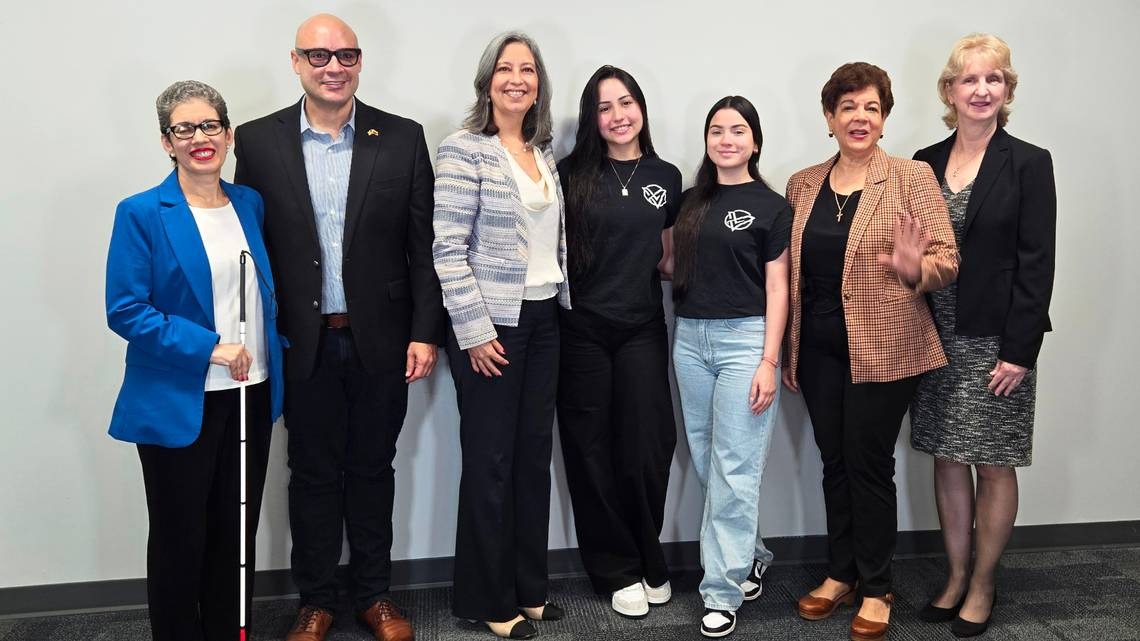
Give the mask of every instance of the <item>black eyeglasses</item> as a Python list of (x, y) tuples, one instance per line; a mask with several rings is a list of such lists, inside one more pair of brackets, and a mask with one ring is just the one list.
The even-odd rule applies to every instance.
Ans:
[(322, 48), (311, 48), (309, 49), (295, 48), (296, 54), (305, 56), (310, 65), (314, 67), (325, 67), (330, 61), (334, 55), (341, 66), (349, 67), (354, 66), (359, 62), (361, 54), (361, 48), (344, 48), (333, 50)]
[(219, 134), (225, 129), (225, 125), (221, 120), (212, 119), (196, 124), (186, 122), (173, 124), (166, 128), (166, 132), (179, 139), (185, 140), (193, 138), (196, 130), (200, 129), (206, 136), (214, 136)]

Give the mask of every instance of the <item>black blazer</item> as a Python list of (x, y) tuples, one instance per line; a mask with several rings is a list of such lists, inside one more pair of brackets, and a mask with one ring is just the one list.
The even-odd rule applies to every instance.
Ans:
[[(965, 336), (999, 336), (1001, 340), (999, 359), (1026, 367), (1034, 367), (1045, 332), (1052, 330), (1048, 314), (1054, 278), (1056, 223), (1056, 194), (1051, 156), (1048, 151), (1018, 139), (999, 128), (990, 140), (971, 192), (964, 230), (959, 241), (960, 263), (958, 281), (956, 333)], [(956, 137), (956, 132), (948, 138), (915, 154), (913, 158), (930, 163), (940, 184), (944, 179), (950, 153)]]
[[(344, 226), (342, 276), (353, 338), (365, 369), (372, 374), (405, 368), (408, 341), (443, 344), (445, 326), (441, 292), (432, 257), (433, 173), (422, 128), (418, 123), (369, 107), (358, 100)], [(307, 380), (314, 370), (322, 323), (320, 306), (322, 291), (321, 253), (301, 145), (300, 103), (238, 127), (235, 135), (236, 183), (251, 186), (262, 195), (265, 205), (265, 239), (276, 282), (279, 307), (278, 328), (292, 344), (286, 353), (286, 379)]]

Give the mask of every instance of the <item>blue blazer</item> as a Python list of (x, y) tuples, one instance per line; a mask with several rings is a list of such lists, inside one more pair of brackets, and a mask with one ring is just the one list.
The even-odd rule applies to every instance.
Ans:
[[(121, 441), (181, 448), (195, 442), (201, 430), (205, 381), (211, 353), (219, 338), (214, 324), (211, 273), (206, 251), (174, 170), (159, 186), (123, 200), (117, 207), (108, 255), (106, 277), (106, 314), (109, 328), (128, 341), (124, 379), (113, 412), (108, 434)], [(263, 202), (253, 189), (221, 182), (237, 214), (258, 273), (271, 395), (271, 419), (276, 420), (282, 413), (283, 385), (282, 370), (284, 338), (277, 335), (273, 280), (262, 236)]]

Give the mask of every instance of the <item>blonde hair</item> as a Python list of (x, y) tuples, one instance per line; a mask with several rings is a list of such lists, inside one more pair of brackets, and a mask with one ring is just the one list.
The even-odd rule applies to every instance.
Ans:
[(945, 124), (952, 129), (957, 127), (958, 115), (949, 97), (949, 88), (973, 56), (980, 55), (988, 57), (1002, 72), (1006, 86), (1006, 99), (998, 114), (997, 123), (999, 127), (1005, 127), (1011, 113), (1010, 104), (1013, 100), (1018, 81), (1018, 76), (1011, 63), (1011, 52), (1009, 46), (999, 37), (984, 33), (972, 33), (960, 39), (955, 43), (938, 80), (938, 94), (947, 111), (942, 118)]

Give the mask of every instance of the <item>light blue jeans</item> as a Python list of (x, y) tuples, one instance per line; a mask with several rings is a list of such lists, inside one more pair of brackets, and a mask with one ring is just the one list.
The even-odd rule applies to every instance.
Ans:
[(695, 471), (706, 492), (700, 535), (701, 564), (705, 572), (699, 588), (706, 608), (735, 611), (743, 602), (742, 582), (747, 578), (754, 558), (770, 565), (773, 555), (764, 545), (758, 531), (758, 503), (760, 484), (769, 448), (780, 391), (778, 370), (776, 395), (771, 405), (758, 417), (751, 412), (748, 399), (751, 382), (764, 354), (765, 318), (758, 316), (734, 319), (676, 319), (673, 359), (688, 443)]

